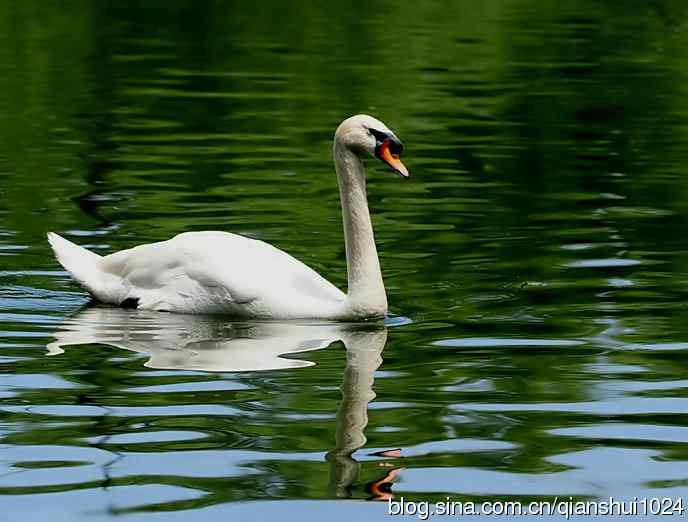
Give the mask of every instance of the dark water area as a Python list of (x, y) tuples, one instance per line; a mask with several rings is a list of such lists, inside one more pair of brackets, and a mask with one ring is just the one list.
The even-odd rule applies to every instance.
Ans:
[[(449, 497), (456, 501), (688, 497), (688, 7), (680, 1), (551, 2), (495, 1), (480, 2), (362, 2), (314, 5), (295, 2), (6, 2), (0, 8), (0, 492), (6, 520), (228, 520), (385, 518), (388, 497), (435, 502)], [(331, 148), (333, 131), (343, 118), (363, 111), (384, 120), (403, 140), (411, 179), (406, 183), (371, 160), (367, 165), (369, 199), (391, 312), (384, 325), (267, 324), (96, 307), (53, 258), (44, 234), (51, 230), (103, 254), (195, 230), (225, 230), (268, 241), (310, 265), (342, 289), (346, 287), (344, 247)]]

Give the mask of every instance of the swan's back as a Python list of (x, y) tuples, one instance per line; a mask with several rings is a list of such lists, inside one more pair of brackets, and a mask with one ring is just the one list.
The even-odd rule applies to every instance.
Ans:
[(309, 267), (291, 256), (267, 243), (226, 232), (207, 231), (182, 233), (167, 241), (137, 247), (110, 255), (103, 259), (104, 271), (119, 275), (131, 288), (128, 297), (140, 299), (139, 306), (150, 309), (168, 309), (172, 311), (197, 311), (230, 313), (242, 316), (271, 318), (281, 316), (302, 317), (312, 315), (315, 308), (325, 308), (346, 299), (342, 292)]

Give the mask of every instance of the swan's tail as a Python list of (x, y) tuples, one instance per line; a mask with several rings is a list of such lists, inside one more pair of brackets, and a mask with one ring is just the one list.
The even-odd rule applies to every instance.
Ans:
[(47, 235), (50, 244), (59, 263), (86, 289), (97, 298), (102, 300), (103, 287), (102, 280), (102, 272), (99, 265), (102, 257), (97, 254), (75, 244), (50, 231)]

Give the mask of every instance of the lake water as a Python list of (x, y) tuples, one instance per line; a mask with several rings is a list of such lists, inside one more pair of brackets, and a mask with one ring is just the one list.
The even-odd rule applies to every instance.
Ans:
[[(688, 497), (688, 8), (680, 1), (600, 3), (590, 1), (374, 2), (321, 6), (290, 2), (232, 4), (220, 2), (5, 2), (0, 10), (0, 492), (5, 519), (174, 521), (385, 518), (387, 499), (472, 501)], [(342, 119), (363, 111), (383, 119), (404, 141), (408, 183), (369, 160), (369, 197), (391, 311), (384, 325), (267, 324), (91, 307), (83, 290), (55, 263), (44, 236), (50, 229), (103, 254), (191, 230), (226, 230), (273, 242), (345, 288), (344, 244), (331, 153), (332, 133)]]

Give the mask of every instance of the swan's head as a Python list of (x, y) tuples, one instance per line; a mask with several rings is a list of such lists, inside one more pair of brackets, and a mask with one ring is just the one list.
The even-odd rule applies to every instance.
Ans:
[(404, 178), (408, 178), (410, 174), (400, 159), (403, 148), (403, 144), (395, 134), (382, 122), (368, 115), (360, 114), (350, 117), (342, 122), (335, 133), (335, 143), (343, 145), (358, 155), (366, 153), (379, 159)]

